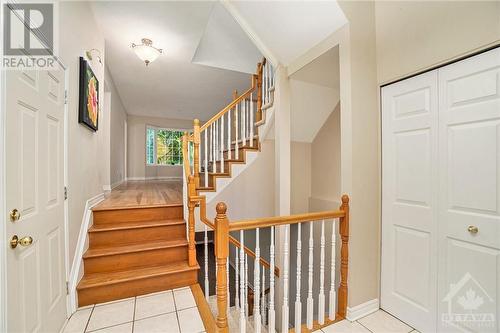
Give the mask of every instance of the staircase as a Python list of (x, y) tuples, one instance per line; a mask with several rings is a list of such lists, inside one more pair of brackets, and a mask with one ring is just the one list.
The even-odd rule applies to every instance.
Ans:
[(84, 275), (77, 287), (79, 306), (105, 302), (195, 284), (197, 280), (198, 265), (190, 266), (188, 262), (188, 242), (186, 238), (186, 223), (183, 216), (183, 208), (181, 204), (150, 207), (93, 209), (93, 224), (88, 232), (89, 246), (83, 257), (84, 265)]
[[(233, 102), (200, 127), (199, 120), (194, 120), (193, 133), (184, 135), (183, 140), (184, 170), (186, 189), (185, 204), (188, 208), (188, 244), (194, 244), (195, 222), (196, 217), (205, 225), (204, 250), (204, 281), (198, 281), (204, 287), (205, 297), (212, 314), (205, 314), (204, 321), (210, 322), (217, 332), (275, 332), (277, 328), (284, 332), (293, 327), (290, 331), (310, 332), (318, 330), (345, 318), (347, 309), (347, 289), (349, 222), (349, 197), (345, 194), (341, 199), (341, 206), (337, 209), (319, 212), (284, 216), (273, 216), (262, 218), (229, 222), (226, 203), (220, 202), (216, 205), (216, 218), (207, 218), (207, 203), (216, 198), (219, 191), (233, 179), (256, 158), (266, 132), (267, 112), (274, 104), (274, 70), (265, 60), (257, 66), (257, 74), (253, 75), (251, 88), (239, 96), (235, 95)], [(214, 230), (216, 266), (216, 295), (209, 295), (207, 230)], [(282, 242), (279, 247), (284, 267), (275, 267), (276, 247), (275, 242)], [(293, 226), (296, 253), (289, 253)], [(319, 292), (313, 290), (314, 276), (319, 276)], [(235, 270), (235, 281), (229, 281), (231, 263)], [(302, 260), (306, 260), (308, 265), (307, 272), (301, 273)], [(261, 248), (269, 248), (267, 258), (261, 257)], [(282, 299), (275, 300), (275, 288), (279, 288)], [(301, 291), (307, 288), (307, 299), (301, 299)], [(249, 248), (245, 243), (249, 234), (253, 248)], [(290, 276), (290, 265), (295, 266), (295, 276)], [(319, 265), (312, 259), (320, 252)], [(290, 290), (290, 282), (295, 279), (295, 290)], [(260, 238), (270, 240), (270, 244), (261, 243)], [(191, 259), (196, 257), (194, 250), (188, 254)], [(302, 243), (309, 245), (306, 251), (302, 251)], [(253, 271), (248, 271), (249, 263), (253, 261)], [(314, 236), (319, 231), (321, 236), (315, 242)], [(230, 305), (231, 296), (235, 298), (234, 306)], [(336, 255), (338, 246), (340, 250), (340, 261)], [(306, 309), (306, 315), (302, 316), (302, 309)], [(235, 291), (235, 295), (230, 295), (230, 290)], [(280, 321), (276, 322), (276, 312)], [(304, 240), (301, 232), (304, 228)], [(234, 289), (229, 286), (234, 282)]]

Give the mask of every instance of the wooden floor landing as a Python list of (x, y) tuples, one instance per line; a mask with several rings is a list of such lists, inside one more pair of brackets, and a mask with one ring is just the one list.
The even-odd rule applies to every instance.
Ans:
[(123, 208), (128, 208), (149, 207), (171, 205), (178, 205), (182, 204), (182, 181), (173, 180), (175, 181), (129, 181), (125, 182), (114, 189), (107, 195), (105, 200), (96, 206), (94, 210), (114, 209)]

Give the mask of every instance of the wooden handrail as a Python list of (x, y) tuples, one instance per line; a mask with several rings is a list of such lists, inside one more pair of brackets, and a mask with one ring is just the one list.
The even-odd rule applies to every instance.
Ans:
[(333, 210), (329, 211), (326, 211), (311, 213), (300, 214), (284, 216), (269, 217), (263, 218), (244, 220), (236, 221), (230, 223), (229, 228), (230, 231), (234, 231), (245, 230), (275, 226), (290, 224), (294, 224), (313, 221), (338, 218), (345, 217), (346, 213), (342, 210)]
[[(191, 196), (190, 200), (200, 204), (200, 221), (206, 225), (213, 230), (215, 230), (215, 224), (210, 221), (206, 216), (206, 196)], [(230, 235), (229, 236), (229, 240), (235, 247), (241, 248), (241, 243), (237, 239)], [(252, 250), (246, 246), (242, 247), (246, 253), (254, 259), (256, 255)], [(262, 266), (266, 267), (268, 270), (271, 267), (269, 262), (261, 257), (259, 262), (260, 262)], [(279, 268), (275, 266), (274, 272), (275, 276), (280, 277), (280, 272)]]
[(237, 98), (215, 115), (213, 117), (200, 127), (200, 132), (201, 132), (207, 129), (210, 125), (216, 121), (226, 113), (230, 111), (232, 109), (240, 102), (247, 97), (256, 89), (255, 76), (254, 74), (252, 77), (252, 87), (250, 88)]
[[(241, 243), (235, 238), (231, 236), (229, 236), (229, 241), (238, 248), (241, 248)], [(256, 256), (255, 252), (254, 252), (246, 246), (243, 247), (243, 248), (246, 254), (247, 254), (253, 258), (257, 257)], [(271, 266), (270, 267), (270, 263), (261, 257), (259, 261), (261, 265), (265, 267), (269, 270)], [(274, 271), (274, 275), (278, 277), (280, 276), (280, 272), (279, 268), (275, 265)]]

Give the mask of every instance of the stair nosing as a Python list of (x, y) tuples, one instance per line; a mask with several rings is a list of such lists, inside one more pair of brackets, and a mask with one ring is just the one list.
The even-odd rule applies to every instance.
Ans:
[[(119, 230), (136, 229), (145, 228), (149, 228), (167, 226), (181, 225), (187, 223), (182, 219), (181, 218), (174, 220), (161, 220), (165, 223), (146, 224), (142, 225), (138, 223), (142, 223), (154, 222), (156, 221), (138, 221), (116, 222), (112, 224), (110, 223), (103, 223), (98, 226), (94, 225), (91, 226), (88, 231), (89, 233), (100, 232), (105, 232)], [(137, 225), (130, 225), (120, 226), (120, 223), (131, 223), (133, 222), (137, 222)], [(106, 226), (107, 224), (111, 224), (111, 226)]]
[[(87, 275), (87, 277), (83, 277), (78, 284), (77, 290), (82, 290), (89, 289), (97, 287), (106, 286), (132, 281), (140, 280), (150, 278), (161, 276), (196, 270), (200, 268), (198, 264), (194, 266), (190, 266), (186, 263), (187, 264), (183, 267), (180, 266), (172, 270), (162, 270), (155, 273), (151, 273), (137, 276), (131, 276), (124, 278), (112, 280), (111, 279), (103, 282), (97, 282), (92, 283), (85, 280), (90, 280), (97, 275), (112, 275), (118, 273), (150, 270), (154, 267), (155, 268), (168, 268), (169, 264), (165, 265), (149, 267), (148, 268), (132, 269), (123, 271), (100, 273), (92, 273)], [(82, 282), (86, 283), (87, 281), (88, 285), (81, 286)]]
[[(83, 256), (83, 259), (96, 258), (125, 254), (143, 252), (156, 250), (170, 248), (180, 247), (184, 247), (188, 245), (187, 240), (183, 240), (167, 241), (163, 240), (161, 241), (157, 241), (144, 244), (144, 248), (126, 249), (132, 245), (137, 245), (137, 243), (125, 244), (119, 246), (113, 247), (100, 247), (93, 249), (95, 251), (103, 251), (102, 253), (92, 254), (87, 253), (92, 250), (87, 250)], [(111, 251), (109, 253), (104, 252), (107, 250)], [(111, 252), (114, 248), (116, 252)], [(163, 245), (158, 246), (158, 244), (163, 244)], [(153, 246), (154, 243), (157, 246)]]

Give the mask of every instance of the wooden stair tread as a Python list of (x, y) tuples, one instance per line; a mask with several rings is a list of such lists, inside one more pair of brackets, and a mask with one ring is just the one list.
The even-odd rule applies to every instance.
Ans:
[(130, 209), (130, 210), (134, 209), (155, 208), (160, 208), (179, 207), (184, 205), (181, 203), (175, 203), (173, 204), (159, 204), (143, 205), (145, 204), (129, 205), (117, 206), (109, 207), (98, 205), (93, 208), (92, 209), (93, 212), (105, 211), (124, 210)]
[(126, 244), (117, 246), (97, 248), (87, 250), (82, 258), (92, 258), (106, 256), (129, 253), (146, 251), (160, 249), (176, 247), (183, 246), (187, 246), (188, 244), (187, 240), (172, 240), (168, 241), (162, 240), (145, 243), (131, 244)]
[[(238, 150), (248, 150), (252, 151), (259, 150), (259, 147), (255, 145), (253, 147), (248, 145), (244, 146), (239, 146)], [(233, 146), (230, 150), (233, 151), (234, 151), (237, 149), (234, 147)], [(230, 149), (224, 149), (224, 151), (226, 154), (229, 150)]]
[(130, 229), (143, 228), (163, 226), (169, 226), (174, 225), (185, 224), (185, 221), (182, 219), (171, 219), (167, 220), (147, 221), (118, 222), (102, 224), (97, 226), (93, 225), (89, 230), (89, 232), (99, 232), (121, 230)]
[(81, 279), (76, 289), (79, 290), (101, 286), (121, 283), (129, 281), (145, 279), (163, 275), (167, 275), (189, 271), (195, 271), (199, 269), (198, 265), (192, 267), (186, 262), (179, 262), (166, 265), (122, 271), (98, 273), (87, 274)]
[(197, 187), (197, 190), (202, 191), (209, 192), (213, 192), (215, 191), (214, 187), (206, 187), (200, 186), (202, 187)]

